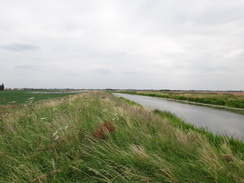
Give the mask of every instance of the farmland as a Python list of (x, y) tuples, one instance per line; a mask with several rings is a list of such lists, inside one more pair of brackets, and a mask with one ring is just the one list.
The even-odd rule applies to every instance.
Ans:
[(25, 103), (28, 99), (33, 97), (35, 101), (46, 99), (54, 98), (58, 97), (62, 97), (73, 94), (75, 94), (79, 91), (55, 90), (3, 90), (5, 91), (0, 91), (0, 105), (4, 105), (13, 103), (17, 104), (21, 104)]
[(244, 144), (236, 140), (214, 135), (206, 131), (184, 123), (178, 118), (170, 113), (156, 110), (151, 112), (127, 100), (117, 98), (107, 92), (95, 91), (36, 102), (30, 100), (26, 103), (15, 106), (11, 104), (1, 108), (0, 117), (1, 126), (0, 131), (0, 182), (128, 182), (244, 182)]

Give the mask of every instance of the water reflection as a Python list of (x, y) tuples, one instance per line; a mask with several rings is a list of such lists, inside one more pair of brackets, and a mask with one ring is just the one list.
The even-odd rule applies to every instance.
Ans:
[(126, 94), (120, 94), (116, 93), (115, 95), (123, 97), (136, 102), (149, 109), (157, 109), (169, 111), (175, 114), (179, 117), (183, 119), (188, 123), (193, 124), (198, 127), (203, 127), (216, 134), (228, 135), (230, 137), (236, 138), (240, 140), (244, 141), (244, 115), (242, 115), (222, 110), (212, 108), (203, 106), (199, 106), (176, 102), (165, 99), (152, 97), (134, 95)]

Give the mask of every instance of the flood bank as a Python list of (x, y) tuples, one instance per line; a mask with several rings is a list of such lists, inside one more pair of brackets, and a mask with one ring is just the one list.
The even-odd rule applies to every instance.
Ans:
[(114, 95), (126, 98), (137, 103), (150, 110), (159, 109), (163, 111), (168, 111), (175, 114), (182, 119), (187, 123), (193, 124), (195, 126), (199, 128), (204, 128), (215, 134), (221, 135), (225, 135), (229, 137), (243, 141), (244, 137), (244, 116), (242, 115), (223, 110), (216, 109), (204, 106), (200, 106), (187, 104), (161, 98), (144, 96), (127, 94), (116, 93)]

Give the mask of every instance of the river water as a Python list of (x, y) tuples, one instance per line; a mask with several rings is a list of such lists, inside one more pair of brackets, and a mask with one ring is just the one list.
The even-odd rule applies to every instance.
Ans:
[(152, 110), (153, 109), (158, 109), (168, 111), (175, 114), (186, 122), (193, 124), (197, 127), (203, 127), (216, 134), (226, 135), (230, 137), (244, 141), (244, 115), (234, 113), (227, 111), (216, 109), (210, 107), (200, 106), (182, 103), (177, 102), (170, 100), (154, 97), (143, 96), (127, 94), (116, 93), (115, 96), (120, 96), (140, 104), (145, 108)]

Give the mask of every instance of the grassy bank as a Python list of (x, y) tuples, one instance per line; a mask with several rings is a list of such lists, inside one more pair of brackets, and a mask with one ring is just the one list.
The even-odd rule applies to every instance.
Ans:
[(0, 182), (94, 182), (188, 182), (244, 182), (244, 169), (243, 144), (233, 145), (229, 139), (222, 138), (217, 144), (212, 142), (206, 135), (192, 128), (183, 127), (175, 116), (161, 112), (149, 112), (139, 106), (128, 104), (129, 101), (122, 100), (104, 92), (88, 92), (90, 93), (79, 94), (37, 103), (28, 102), (28, 104), (20, 108), (6, 108), (0, 112)]
[(172, 99), (185, 101), (194, 102), (205, 104), (209, 104), (223, 106), (237, 108), (244, 109), (244, 94), (242, 95), (235, 95), (232, 93), (224, 92), (226, 93), (218, 93), (210, 92), (206, 93), (196, 92), (168, 92), (148, 91), (118, 91), (121, 93), (135, 94), (139, 95), (148, 96), (159, 97)]

